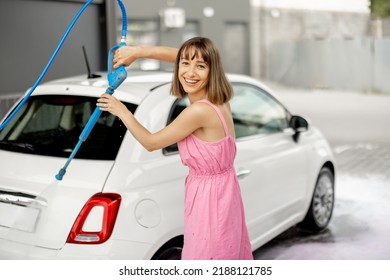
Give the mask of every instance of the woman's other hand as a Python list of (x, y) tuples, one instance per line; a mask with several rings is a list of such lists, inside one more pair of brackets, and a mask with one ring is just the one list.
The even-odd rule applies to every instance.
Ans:
[(100, 110), (109, 112), (110, 113), (120, 118), (127, 112), (129, 112), (126, 106), (112, 95), (105, 93), (101, 95), (101, 96), (97, 101), (97, 106), (100, 107)]

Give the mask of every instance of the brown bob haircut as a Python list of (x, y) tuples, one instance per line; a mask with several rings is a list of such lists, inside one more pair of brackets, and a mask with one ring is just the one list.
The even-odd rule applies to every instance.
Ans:
[[(182, 58), (190, 60), (201, 57), (208, 66), (209, 68), (209, 74), (206, 86), (206, 92), (210, 101), (215, 104), (222, 104), (227, 102), (233, 97), (233, 91), (230, 83), (227, 78), (222, 65), (218, 49), (210, 39), (201, 37), (194, 37), (183, 43), (178, 52), (176, 59), (173, 81), (171, 91), (173, 95), (179, 98), (183, 98), (187, 94), (184, 90), (178, 78), (178, 72), (180, 60)], [(193, 58), (189, 56), (193, 54)]]

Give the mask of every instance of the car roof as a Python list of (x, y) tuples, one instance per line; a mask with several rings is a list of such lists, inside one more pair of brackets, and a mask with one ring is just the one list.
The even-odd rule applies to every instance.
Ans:
[[(120, 99), (124, 101), (131, 102), (135, 104), (140, 104), (142, 100), (156, 88), (172, 82), (173, 72), (161, 71), (152, 71), (128, 70), (127, 78), (115, 91), (115, 95)], [(87, 95), (97, 97), (104, 93), (108, 86), (107, 77), (107, 72), (98, 72), (99, 77), (88, 79), (87, 74), (73, 76), (54, 80), (44, 83), (37, 89), (36, 94), (52, 94), (83, 95), (83, 96)], [(228, 73), (227, 76), (231, 82), (238, 82), (254, 84), (264, 89), (269, 90), (266, 86), (257, 80), (245, 75)]]
[[(129, 70), (126, 79), (120, 87), (126, 87), (130, 84), (135, 84), (139, 86), (150, 90), (151, 89), (162, 84), (168, 83), (172, 81), (172, 72), (154, 71), (133, 71)], [(100, 75), (95, 78), (88, 78), (86, 74), (69, 77), (55, 80), (45, 83), (45, 85), (59, 85), (63, 84), (72, 85), (80, 85), (97, 87), (104, 88), (104, 89), (108, 87), (107, 76), (107, 72), (99, 72), (95, 74)]]
[[(73, 95), (97, 97), (104, 93), (108, 86), (107, 76), (107, 72), (97, 72), (95, 78), (88, 78), (86, 74), (57, 79), (42, 84), (35, 90), (34, 95), (41, 95), (58, 94)], [(136, 104), (140, 104), (143, 99), (155, 88), (168, 83), (172, 82), (172, 72), (154, 71), (138, 71), (128, 70), (128, 74), (126, 79), (115, 91), (115, 96), (120, 100)]]

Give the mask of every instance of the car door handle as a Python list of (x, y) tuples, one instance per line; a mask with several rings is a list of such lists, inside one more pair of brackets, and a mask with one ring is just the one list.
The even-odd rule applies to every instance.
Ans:
[(247, 169), (242, 169), (244, 170), (238, 170), (236, 174), (238, 178), (238, 179), (242, 179), (248, 176), (249, 174), (250, 176), (251, 170)]

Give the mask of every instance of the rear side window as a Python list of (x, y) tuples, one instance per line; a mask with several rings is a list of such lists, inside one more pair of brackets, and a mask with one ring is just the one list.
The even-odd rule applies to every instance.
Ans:
[[(64, 157), (68, 157), (79, 140), (79, 137), (83, 129), (96, 107), (96, 97), (65, 96), (53, 95), (47, 95), (43, 96), (32, 96), (8, 124), (0, 133), (0, 149), (32, 154), (49, 156)], [(81, 146), (75, 158), (88, 159), (111, 160), (115, 159), (125, 133), (126, 133), (126, 128), (118, 118), (106, 112), (102, 113), (91, 132), (88, 138)], [(125, 104), (130, 111), (134, 112), (137, 106), (133, 104)]]

